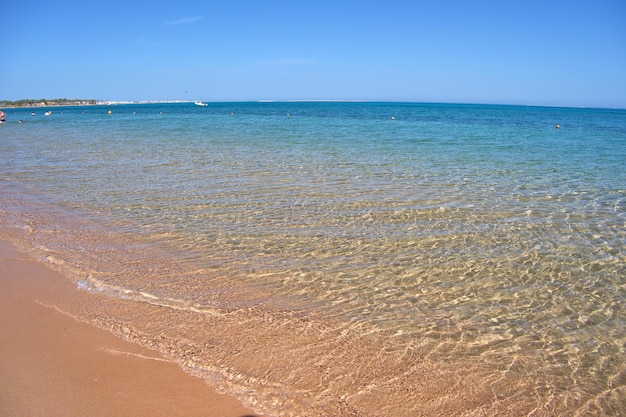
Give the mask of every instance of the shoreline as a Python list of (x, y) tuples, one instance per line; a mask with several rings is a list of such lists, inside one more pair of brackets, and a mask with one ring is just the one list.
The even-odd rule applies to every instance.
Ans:
[(158, 416), (185, 416), (248, 417), (260, 416), (244, 406), (233, 396), (222, 394), (199, 378), (186, 373), (175, 364), (168, 362), (157, 352), (121, 339), (105, 330), (78, 320), (63, 310), (62, 305), (75, 297), (77, 290), (68, 279), (17, 250), (8, 241), (0, 240), (0, 333), (5, 341), (0, 347), (0, 414), (7, 417), (40, 415), (65, 417), (80, 416), (103, 417), (125, 415), (153, 417)]

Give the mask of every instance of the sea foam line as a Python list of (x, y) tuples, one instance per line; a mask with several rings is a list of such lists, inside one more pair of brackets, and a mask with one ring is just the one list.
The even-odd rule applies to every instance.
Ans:
[(103, 294), (109, 297), (133, 301), (143, 302), (161, 307), (212, 315), (213, 316), (224, 316), (225, 313), (216, 308), (212, 308), (191, 303), (187, 301), (166, 297), (160, 297), (145, 291), (135, 290), (120, 287), (115, 285), (111, 285), (95, 278), (91, 275), (87, 275), (85, 278), (77, 281), (77, 289)]

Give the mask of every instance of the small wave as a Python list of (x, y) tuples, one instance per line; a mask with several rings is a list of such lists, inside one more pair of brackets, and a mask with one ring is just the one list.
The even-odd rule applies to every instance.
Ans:
[(141, 302), (168, 308), (206, 314), (217, 316), (222, 316), (226, 313), (217, 308), (200, 305), (192, 303), (186, 300), (181, 300), (168, 297), (160, 297), (145, 291), (135, 290), (129, 289), (114, 285), (111, 285), (95, 278), (91, 274), (82, 279), (77, 281), (77, 289), (96, 293), (100, 293), (112, 298)]

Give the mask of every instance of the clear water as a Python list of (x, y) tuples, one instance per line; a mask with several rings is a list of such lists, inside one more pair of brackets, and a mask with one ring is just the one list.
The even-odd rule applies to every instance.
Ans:
[(213, 103), (206, 107), (179, 103), (55, 108), (51, 116), (19, 109), (7, 110), (7, 124), (0, 127), (0, 223), (2, 235), (75, 279), (79, 288), (108, 295), (91, 307), (81, 306), (85, 317), (130, 339), (160, 349), (169, 358), (268, 415), (623, 415), (626, 411), (626, 252), (626, 110), (394, 103)]

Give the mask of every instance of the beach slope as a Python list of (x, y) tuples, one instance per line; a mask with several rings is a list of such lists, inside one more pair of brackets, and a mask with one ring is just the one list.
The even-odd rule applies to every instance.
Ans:
[(75, 319), (58, 307), (76, 290), (71, 282), (39, 263), (18, 252), (8, 242), (0, 241), (0, 415), (7, 417), (26, 416), (68, 417), (77, 416), (105, 417), (132, 416), (136, 417), (181, 416), (189, 417), (198, 416), (231, 417), (254, 416), (253, 412), (240, 404), (236, 398), (221, 394), (200, 379), (187, 374), (177, 366), (165, 361), (158, 353), (125, 341), (103, 330)]

